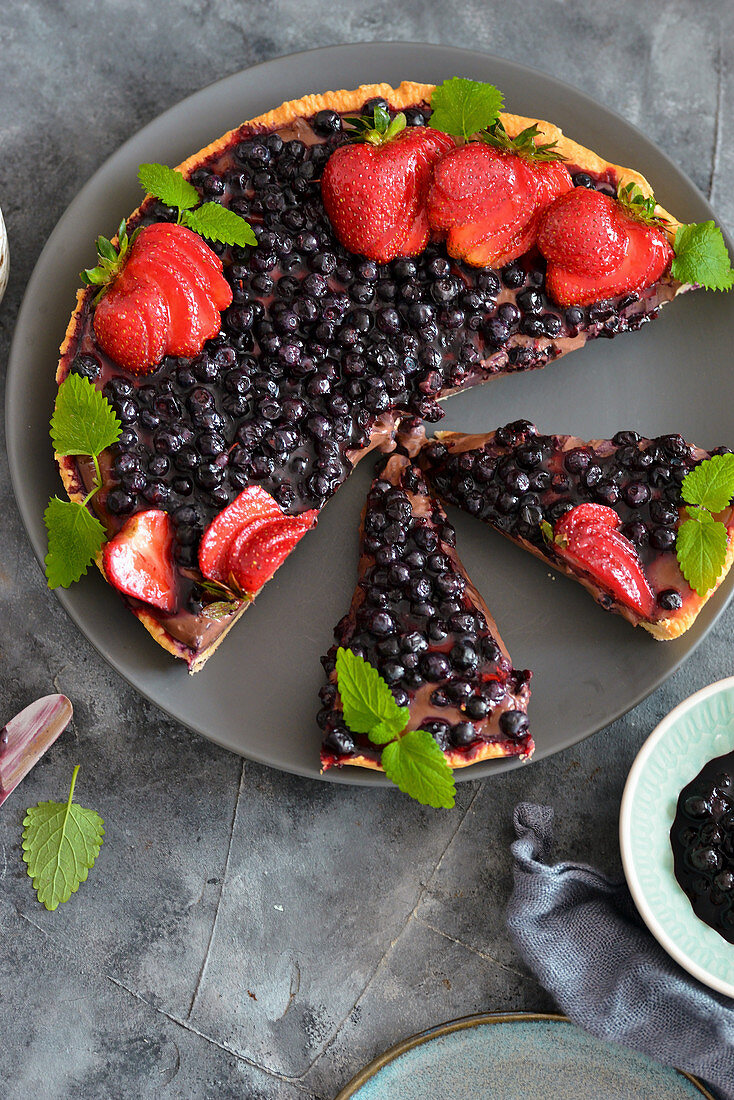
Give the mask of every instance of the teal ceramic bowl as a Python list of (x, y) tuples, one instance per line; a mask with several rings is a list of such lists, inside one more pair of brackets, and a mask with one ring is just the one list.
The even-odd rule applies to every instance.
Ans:
[(681, 703), (656, 727), (641, 749), (629, 773), (622, 800), (620, 818), (620, 844), (626, 878), (638, 911), (654, 936), (677, 963), (705, 985), (734, 998), (734, 947), (695, 915), (688, 899), (675, 879), (669, 833), (674, 818), (679, 793), (712, 758), (734, 751), (734, 676), (708, 686)]
[(640, 1054), (591, 1036), (563, 1017), (545, 1014), (513, 1013), (466, 1017), (408, 1038), (366, 1066), (335, 1100), (545, 1100), (681, 1100), (715, 1100), (709, 1091), (687, 1074), (661, 1065)]

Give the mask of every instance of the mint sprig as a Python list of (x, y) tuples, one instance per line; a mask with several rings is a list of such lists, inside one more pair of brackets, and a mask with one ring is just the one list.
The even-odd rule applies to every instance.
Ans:
[(40, 902), (50, 911), (54, 911), (60, 903), (65, 903), (86, 879), (99, 854), (105, 832), (103, 819), (94, 811), (84, 808), (73, 802), (73, 797), (79, 766), (74, 768), (68, 799), (65, 803), (49, 801), (28, 809), (23, 824), (23, 858)]
[(438, 808), (450, 808), (454, 806), (455, 790), (453, 774), (441, 750), (430, 733), (424, 730), (405, 731), (410, 716), (408, 708), (398, 706), (387, 684), (371, 664), (350, 650), (339, 647), (336, 659), (337, 686), (341, 697), (345, 722), (352, 732), (366, 734), (372, 743), (382, 746), (382, 765), (386, 775), (401, 791), (423, 804)]
[(89, 380), (71, 373), (59, 388), (50, 431), (55, 451), (59, 456), (82, 455), (91, 457), (95, 468), (94, 482), (83, 502), (66, 501), (52, 497), (44, 515), (44, 522), (48, 532), (48, 551), (45, 561), (47, 581), (50, 588), (67, 587), (84, 575), (103, 545), (106, 537), (105, 529), (97, 518), (89, 512), (86, 506), (103, 484), (98, 455), (120, 437), (121, 425), (110, 404)]
[(430, 120), (430, 126), (447, 134), (468, 140), (472, 135), (489, 127), (496, 122), (504, 102), (503, 93), (492, 84), (455, 77), (445, 81), (434, 89), (431, 99), (432, 114)]
[(717, 582), (725, 563), (728, 543), (728, 527), (714, 516), (728, 506), (734, 496), (734, 454), (714, 455), (700, 463), (685, 476), (681, 487), (682, 497), (688, 506), (687, 517), (679, 527), (676, 540), (676, 553), (682, 574), (691, 587), (701, 596), (705, 596)]
[(257, 245), (257, 239), (249, 223), (232, 211), (212, 201), (199, 206), (200, 196), (195, 187), (178, 172), (165, 165), (157, 163), (146, 163), (139, 166), (138, 178), (144, 190), (165, 204), (178, 210), (177, 223), (210, 240), (230, 245)]
[(671, 267), (671, 275), (680, 282), (698, 284), (709, 290), (729, 291), (734, 284), (734, 270), (720, 228), (712, 221), (679, 226), (676, 234), (674, 244), (675, 257)]

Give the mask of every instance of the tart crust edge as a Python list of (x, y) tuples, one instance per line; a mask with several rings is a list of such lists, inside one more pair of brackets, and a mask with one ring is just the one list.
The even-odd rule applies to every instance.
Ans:
[[(240, 124), (188, 158), (176, 167), (187, 178), (201, 161), (223, 149), (237, 132), (245, 126), (260, 126), (264, 129), (284, 127), (302, 117), (311, 117), (320, 110), (351, 111), (359, 109), (368, 99), (378, 96), (386, 98), (393, 107), (401, 108), (430, 101), (435, 85), (404, 81), (396, 89), (385, 83), (365, 85), (353, 90), (328, 91), (284, 102), (281, 106)], [(579, 168), (598, 173), (611, 171), (620, 183), (635, 182), (646, 196), (652, 195), (652, 189), (644, 176), (632, 170), (605, 160), (591, 150), (566, 137), (558, 126), (543, 120), (503, 113), (499, 116), (511, 137), (535, 122), (546, 141), (556, 141), (558, 152)], [(209, 647), (195, 654), (167, 632), (153, 616), (141, 609), (131, 609), (155, 641), (174, 656), (186, 658), (191, 673), (200, 669), (234, 623), (250, 604), (245, 604), (228, 626)], [(67, 374), (63, 360), (77, 332), (85, 299), (93, 293), (94, 287), (77, 290), (77, 301), (59, 351), (60, 356), (55, 378), (59, 386)], [(62, 481), (70, 500), (81, 504), (84, 498), (77, 467), (72, 457), (55, 455)], [(669, 237), (674, 238), (679, 223), (658, 205), (657, 212), (670, 223), (665, 229)], [(106, 581), (110, 583), (104, 571), (100, 553), (96, 563)], [(140, 211), (139, 206), (127, 220)], [(362, 766), (373, 767), (372, 763), (366, 762)]]
[[(532, 753), (524, 754), (508, 754), (502, 750), (501, 744), (494, 742), (485, 742), (469, 760), (457, 750), (444, 750), (444, 756), (449, 767), (454, 770), (476, 764), (489, 759), (516, 760), (524, 762), (531, 758)], [(345, 759), (342, 765), (336, 765), (327, 769), (321, 768), (322, 775), (326, 771), (332, 771), (334, 767), (361, 767), (380, 772), (384, 770), (379, 762), (363, 756), (356, 756)]]

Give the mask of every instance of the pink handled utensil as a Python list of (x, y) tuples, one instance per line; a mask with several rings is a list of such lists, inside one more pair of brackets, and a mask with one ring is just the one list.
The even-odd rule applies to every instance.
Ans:
[(67, 726), (72, 716), (73, 708), (68, 698), (61, 694), (53, 694), (41, 698), (30, 704), (8, 722), (0, 731), (0, 807), (7, 798)]

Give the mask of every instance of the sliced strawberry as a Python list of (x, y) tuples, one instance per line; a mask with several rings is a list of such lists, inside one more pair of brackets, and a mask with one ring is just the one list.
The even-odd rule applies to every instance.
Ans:
[(375, 129), (367, 129), (364, 141), (341, 146), (332, 153), (323, 170), (321, 185), (325, 209), (342, 244), (351, 251), (384, 263), (400, 255), (414, 254), (426, 246), (428, 235), (424, 214), (433, 166), (439, 157), (454, 146), (452, 138), (429, 127), (406, 128), (396, 133), (395, 120), (391, 123), (386, 115), (380, 120), (375, 115)]
[(173, 557), (173, 526), (168, 513), (153, 509), (132, 515), (117, 534), (104, 546), (103, 559), (105, 573), (110, 582), (122, 592), (170, 613), (175, 612), (179, 603)]
[(253, 485), (243, 490), (232, 503), (216, 516), (204, 534), (199, 547), (199, 563), (202, 574), (209, 579), (226, 584), (229, 576), (228, 555), (231, 542), (249, 523), (264, 518), (269, 519), (284, 515), (282, 509), (274, 498), (259, 486)]
[(241, 546), (239, 558), (230, 562), (233, 577), (243, 591), (255, 593), (270, 579), (295, 546), (310, 528), (314, 526), (318, 512), (314, 510), (295, 516), (275, 519), (258, 531)]
[[(202, 317), (197, 290), (185, 274), (163, 261), (158, 254), (150, 255), (146, 253), (140, 264), (147, 278), (154, 280), (162, 291), (169, 308), (169, 323), (166, 353), (178, 356), (191, 356), (196, 355), (208, 337), (216, 334), (219, 329), (219, 313), (216, 313), (216, 328), (211, 332), (212, 307), (210, 303), (206, 308), (204, 317)], [(137, 275), (138, 268), (134, 267), (128, 274), (131, 279)], [(134, 264), (137, 257), (132, 257), (130, 264)]]
[(539, 208), (543, 208), (565, 193), (576, 190), (569, 172), (565, 165), (559, 161), (548, 161), (534, 164), (533, 168), (539, 183)]
[(674, 252), (663, 232), (630, 222), (626, 252), (620, 264), (610, 273), (602, 275), (587, 275), (567, 270), (552, 263), (548, 265), (546, 283), (549, 295), (560, 305), (588, 305), (600, 300), (632, 291), (638, 291), (650, 286), (659, 279), (671, 262)]
[(428, 211), (432, 227), (436, 230), (448, 230), (447, 247), (450, 254), (476, 266), (500, 266), (524, 254), (535, 244), (539, 212), (555, 198), (574, 186), (566, 168), (558, 162), (534, 162), (528, 154), (515, 153), (480, 142), (472, 142), (444, 156), (435, 168), (433, 182), (429, 190)]
[(166, 345), (166, 335), (170, 321), (169, 309), (164, 295), (157, 283), (151, 279), (126, 280), (124, 272), (96, 306), (94, 322), (95, 335), (103, 350), (113, 349), (115, 361), (132, 373), (142, 373), (152, 368), (164, 357)]
[[(437, 229), (448, 229), (488, 217), (495, 209), (521, 191), (528, 183), (528, 176), (520, 172), (521, 164), (518, 158), (500, 152), (485, 144), (473, 142), (447, 153), (436, 164), (428, 196), (428, 210), (431, 226)], [(529, 199), (534, 199), (537, 183), (532, 176), (532, 193)]]
[(220, 312), (232, 302), (232, 289), (222, 275), (222, 262), (194, 232), (165, 222), (142, 228), (127, 252), (127, 239), (119, 257), (121, 269), (96, 306), (94, 318), (94, 331), (100, 346), (113, 360), (134, 373), (146, 372), (159, 363), (165, 354), (192, 356), (201, 351), (205, 341), (218, 333), (221, 326)]
[(555, 523), (553, 549), (557, 556), (583, 572), (618, 601), (632, 608), (645, 618), (651, 618), (655, 608), (655, 599), (643, 570), (641, 561), (633, 544), (619, 532), (620, 519), (613, 508), (586, 502), (569, 510)]

